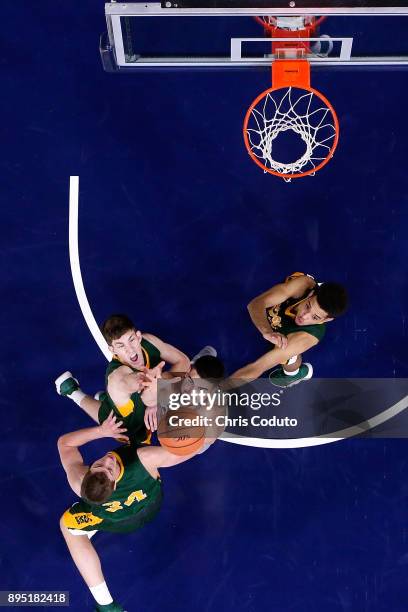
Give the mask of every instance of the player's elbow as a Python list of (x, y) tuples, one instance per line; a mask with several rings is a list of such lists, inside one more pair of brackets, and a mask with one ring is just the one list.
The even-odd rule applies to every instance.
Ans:
[(258, 303), (258, 298), (255, 298), (249, 302), (247, 306), (247, 309), (250, 315), (253, 313)]
[(180, 351), (180, 356), (179, 360), (176, 365), (177, 365), (177, 370), (181, 372), (188, 372), (190, 368), (190, 360), (187, 355), (186, 355)]
[(58, 438), (57, 442), (57, 446), (58, 450), (62, 450), (60, 449), (63, 448), (65, 441), (65, 435), (62, 435)]
[(251, 317), (257, 313), (263, 313), (267, 307), (268, 305), (267, 301), (264, 296), (257, 296), (247, 304), (247, 309)]

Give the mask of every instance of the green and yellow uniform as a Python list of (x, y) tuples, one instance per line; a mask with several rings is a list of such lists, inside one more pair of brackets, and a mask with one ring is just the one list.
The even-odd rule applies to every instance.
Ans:
[[(290, 298), (280, 304), (266, 308), (266, 312), (267, 318), (272, 330), (287, 336), (292, 333), (299, 332), (303, 332), (308, 333), (313, 336), (319, 341), (324, 337), (326, 330), (326, 323), (301, 326), (296, 324), (295, 321), (296, 316), (295, 309), (298, 304), (308, 297), (310, 289), (300, 298)], [(286, 282), (293, 278), (300, 276), (306, 276), (304, 273), (296, 272), (286, 278)], [(308, 276), (314, 280), (309, 274)]]
[(135, 449), (128, 446), (123, 446), (110, 453), (116, 457), (120, 466), (120, 474), (116, 482), (118, 486), (107, 501), (100, 505), (92, 504), (83, 500), (75, 503), (63, 514), (63, 523), (69, 529), (85, 531), (105, 531), (126, 533), (138, 529), (155, 517), (160, 508), (162, 499), (161, 480), (153, 478), (144, 467), (139, 458)]
[[(99, 409), (98, 416), (99, 422), (102, 423), (109, 415), (112, 410), (117, 417), (123, 421), (124, 425), (127, 429), (126, 435), (130, 437), (130, 443), (134, 445), (150, 441), (150, 433), (147, 429), (144, 423), (145, 406), (141, 398), (140, 393), (133, 393), (127, 403), (122, 406), (116, 406), (111, 397), (106, 393)], [(142, 338), (141, 345), (144, 363), (147, 368), (153, 368), (160, 363), (161, 359), (160, 351), (150, 342)], [(115, 355), (107, 367), (105, 378), (106, 389), (107, 388), (109, 375), (118, 368), (124, 365)], [(135, 372), (140, 371), (136, 368), (130, 368)]]

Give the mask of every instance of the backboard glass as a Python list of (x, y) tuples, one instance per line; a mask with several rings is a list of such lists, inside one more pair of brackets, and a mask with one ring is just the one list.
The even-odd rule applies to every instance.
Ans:
[(318, 9), (318, 13), (322, 14), (338, 14), (338, 11), (349, 13), (351, 12), (370, 11), (377, 9), (382, 13), (388, 13), (392, 11), (406, 10), (408, 6), (407, 2), (403, 0), (399, 0), (388, 2), (385, 0), (169, 0), (160, 3), (163, 8), (173, 8), (180, 9), (184, 8), (207, 9), (227, 9), (233, 11), (237, 9), (249, 10), (266, 9), (272, 12), (269, 14), (282, 15), (282, 10), (295, 10), (300, 11)]
[(267, 9), (274, 12), (272, 14), (285, 14), (281, 11), (299, 11), (300, 8), (302, 13), (309, 11), (315, 11), (315, 9), (319, 9), (316, 14), (336, 14), (354, 12), (371, 12), (375, 11), (379, 14), (404, 14), (408, 7), (408, 2), (401, 0), (391, 0), (389, 3), (384, 0), (248, 0), (167, 0), (160, 3), (162, 8), (168, 8), (181, 9), (186, 8), (203, 9), (226, 9), (230, 10), (241, 9), (247, 11), (255, 10), (255, 12), (260, 8)]
[(261, 66), (268, 67), (274, 59), (270, 41), (261, 25), (254, 20), (255, 16), (327, 16), (326, 20), (313, 35), (313, 52), (307, 57), (313, 66), (345, 68), (363, 67), (408, 67), (408, 1), (393, 0), (387, 7), (385, 0), (264, 0), (249, 1), (231, 0), (169, 0), (160, 2), (134, 2), (122, 3), (112, 2), (104, 5), (108, 32), (101, 37), (100, 51), (104, 68), (108, 71), (131, 71), (145, 69), (253, 68)]

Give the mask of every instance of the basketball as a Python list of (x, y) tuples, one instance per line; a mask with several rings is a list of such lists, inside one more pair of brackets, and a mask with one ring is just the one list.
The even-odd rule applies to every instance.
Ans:
[(159, 423), (157, 433), (161, 446), (171, 453), (179, 456), (188, 455), (197, 451), (204, 445), (205, 437), (205, 427), (200, 424), (195, 424), (200, 422), (199, 412), (191, 408), (181, 408), (175, 411), (169, 410)]

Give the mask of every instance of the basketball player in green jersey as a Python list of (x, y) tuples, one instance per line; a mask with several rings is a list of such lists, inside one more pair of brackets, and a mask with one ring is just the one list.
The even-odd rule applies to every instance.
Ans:
[(192, 458), (194, 454), (182, 457), (170, 454), (160, 446), (143, 447), (136, 449), (128, 444), (108, 453), (88, 466), (84, 464), (79, 448), (90, 441), (105, 437), (126, 437), (126, 431), (121, 421), (117, 421), (113, 411), (100, 426), (88, 428), (63, 435), (58, 439), (58, 448), (62, 464), (71, 488), (81, 499), (64, 513), (60, 521), (61, 530), (73, 560), (96, 601), (96, 612), (123, 612), (123, 607), (112, 599), (104, 578), (99, 557), (90, 540), (97, 531), (124, 533), (137, 530), (156, 516), (160, 508), (162, 496), (159, 468), (170, 467)]
[(326, 324), (345, 312), (348, 300), (346, 291), (342, 285), (330, 282), (320, 284), (310, 275), (297, 272), (286, 278), (285, 282), (276, 285), (250, 302), (248, 308), (252, 321), (265, 339), (275, 347), (258, 359), (235, 372), (230, 378), (235, 379), (254, 380), (269, 370), (276, 367), (269, 376), (271, 383), (280, 387), (287, 387), (312, 378), (313, 369), (310, 363), (302, 363), (302, 354), (320, 342), (325, 334)]
[(111, 315), (102, 326), (103, 335), (113, 356), (107, 367), (105, 378), (107, 392), (103, 394), (101, 401), (83, 393), (77, 381), (70, 372), (65, 372), (55, 382), (58, 393), (75, 401), (94, 421), (101, 423), (107, 418), (111, 411), (122, 420), (128, 432), (131, 444), (149, 443), (150, 439), (150, 431), (157, 428), (157, 410), (155, 394), (151, 394), (149, 382), (145, 390), (145, 373), (154, 378), (161, 374), (164, 363), (170, 365), (170, 369), (162, 374), (163, 378), (171, 378), (174, 373), (187, 372), (190, 368), (190, 361), (186, 355), (173, 346), (164, 342), (156, 336), (138, 331), (131, 320), (126, 315)]

